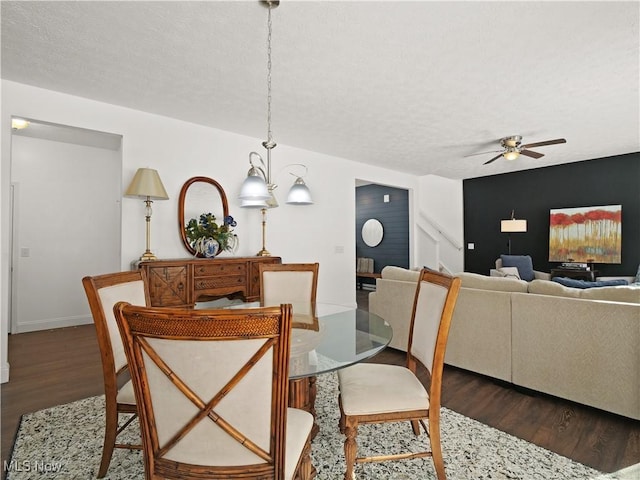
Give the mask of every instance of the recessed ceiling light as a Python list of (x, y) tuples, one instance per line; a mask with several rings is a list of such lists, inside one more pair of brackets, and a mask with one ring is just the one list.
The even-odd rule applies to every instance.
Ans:
[(18, 118), (12, 118), (12, 128), (17, 130), (26, 128), (29, 126), (29, 122), (26, 120)]

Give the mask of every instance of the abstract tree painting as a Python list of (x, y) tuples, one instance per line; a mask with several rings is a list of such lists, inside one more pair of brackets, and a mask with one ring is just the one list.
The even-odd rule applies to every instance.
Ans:
[(617, 264), (621, 263), (622, 206), (618, 205), (554, 209), (550, 210), (550, 228), (549, 261), (568, 262), (601, 263)]

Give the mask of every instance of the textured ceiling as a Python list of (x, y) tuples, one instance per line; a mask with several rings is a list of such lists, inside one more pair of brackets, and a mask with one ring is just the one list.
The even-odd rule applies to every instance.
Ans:
[[(272, 132), (275, 142), (419, 175), (434, 174), (457, 179), (481, 176), (640, 151), (639, 36), (640, 2), (447, 2), (283, 1), (273, 12)], [(56, 2), (2, 2), (2, 78), (256, 137), (266, 139), (266, 52), (267, 10), (258, 1)], [(483, 167), (494, 154), (465, 157), (471, 153), (498, 150), (500, 137), (522, 134), (524, 144), (563, 137), (568, 143), (534, 149), (546, 155), (540, 159), (522, 157), (511, 163), (501, 159)]]

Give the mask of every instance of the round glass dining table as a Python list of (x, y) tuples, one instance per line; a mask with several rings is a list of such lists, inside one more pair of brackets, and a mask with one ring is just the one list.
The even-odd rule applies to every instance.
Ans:
[[(306, 410), (315, 415), (316, 381), (317, 375), (328, 373), (363, 361), (382, 351), (392, 339), (392, 328), (383, 318), (364, 310), (326, 303), (315, 303), (315, 312), (313, 306), (293, 304), (293, 317), (291, 337), (289, 374), (289, 406)], [(221, 308), (237, 308), (260, 307), (259, 302), (243, 303), (225, 305)], [(195, 308), (212, 308), (206, 303), (197, 303)], [(313, 436), (318, 432), (315, 426)]]

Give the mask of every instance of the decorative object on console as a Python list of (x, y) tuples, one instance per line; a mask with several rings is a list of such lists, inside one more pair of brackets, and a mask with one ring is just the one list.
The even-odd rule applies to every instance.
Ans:
[[(272, 22), (271, 17), (272, 8), (279, 6), (279, 0), (267, 0), (261, 2), (268, 10), (267, 63), (267, 140), (262, 143), (263, 147), (267, 150), (267, 159), (266, 164), (260, 155), (255, 152), (250, 152), (249, 157), (250, 168), (247, 177), (242, 184), (239, 196), (240, 206), (244, 208), (260, 208), (262, 216), (262, 248), (256, 256), (269, 256), (270, 254), (266, 248), (266, 209), (279, 207), (274, 191), (277, 185), (273, 183), (271, 175), (271, 151), (277, 144), (273, 141), (271, 127), (271, 70), (272, 66), (271, 55)], [(309, 190), (302, 178), (306, 175), (307, 167), (301, 164), (290, 164), (290, 166), (300, 166), (305, 167), (305, 175), (298, 175), (289, 172), (297, 178), (289, 192), (286, 203), (304, 205), (313, 203)], [(253, 157), (257, 157), (261, 165), (254, 164)]]
[(238, 244), (237, 234), (233, 233), (233, 229), (237, 224), (233, 217), (229, 215), (225, 217), (222, 226), (216, 222), (216, 218), (212, 213), (200, 214), (199, 219), (191, 218), (185, 228), (186, 235), (197, 254), (208, 258), (215, 257), (220, 251), (229, 251), (234, 252)]
[(527, 221), (525, 220), (515, 219), (514, 214), (514, 209), (511, 213), (511, 218), (507, 220), (501, 220), (501, 233), (508, 233), (508, 252), (511, 256), (511, 233), (517, 232), (518, 233), (523, 232), (527, 232)]
[(622, 205), (608, 205), (603, 206), (551, 209), (550, 214), (549, 262), (575, 262), (621, 264), (621, 239)]
[(140, 258), (141, 261), (156, 260), (157, 258), (150, 250), (150, 226), (152, 211), (151, 204), (153, 200), (166, 200), (169, 198), (160, 178), (157, 170), (148, 168), (139, 168), (126, 191), (124, 196), (137, 197), (145, 199), (146, 209), (145, 207), (146, 230), (146, 250)]

